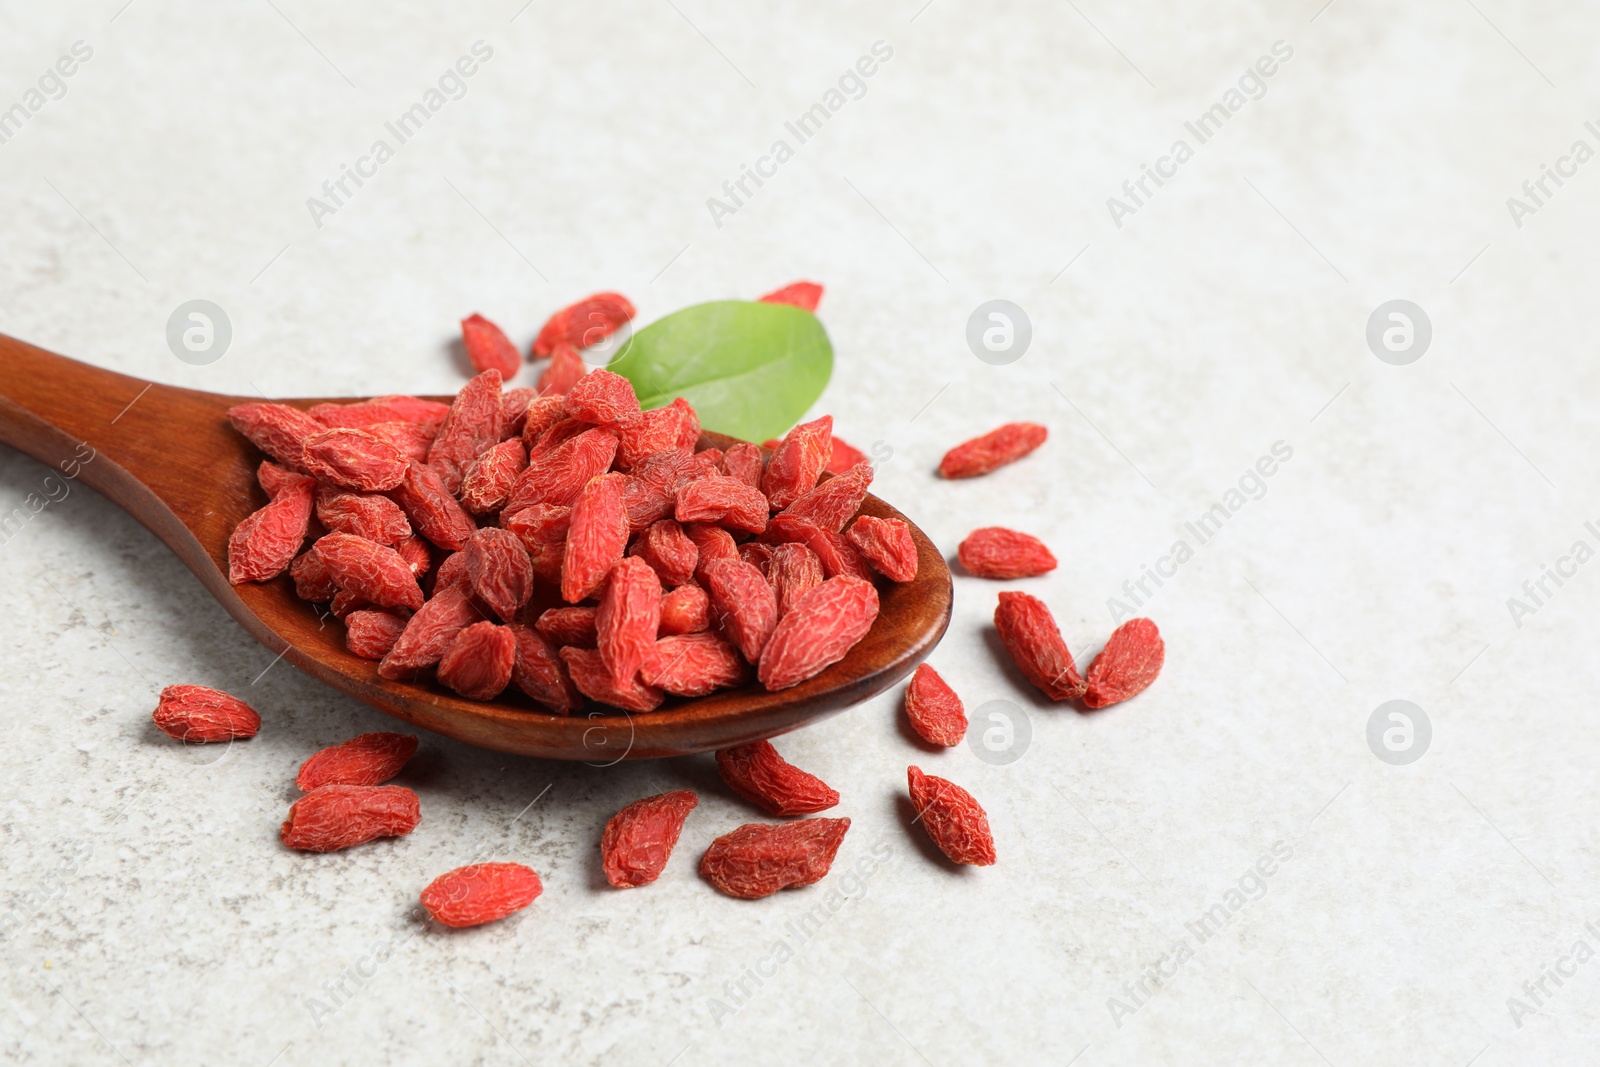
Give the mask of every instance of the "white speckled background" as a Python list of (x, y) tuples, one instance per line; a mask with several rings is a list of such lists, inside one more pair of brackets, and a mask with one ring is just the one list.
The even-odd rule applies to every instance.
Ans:
[[(452, 391), (464, 378), (447, 351), (460, 316), (481, 309), (525, 341), (554, 307), (601, 287), (627, 291), (647, 321), (684, 305), (817, 277), (838, 366), (820, 405), (859, 448), (889, 450), (876, 486), (951, 550), (973, 525), (1003, 522), (1045, 535), (1063, 565), (1026, 586), (1051, 602), (1075, 651), (1092, 654), (1112, 627), (1107, 604), (1279, 440), (1294, 455), (1144, 606), (1168, 638), (1166, 673), (1136, 702), (1091, 716), (1038, 701), (996, 657), (987, 626), (997, 585), (958, 576), (955, 622), (932, 660), (968, 701), (1013, 700), (1028, 710), (1032, 743), (1010, 766), (917, 748), (898, 723), (898, 691), (781, 741), (784, 753), (839, 788), (854, 826), (826, 883), (752, 904), (718, 896), (693, 873), (704, 843), (754, 814), (719, 789), (709, 757), (599, 769), (510, 758), (430, 736), (401, 780), (421, 794), (424, 820), (412, 836), (324, 857), (288, 854), (275, 840), (298, 763), (317, 748), (390, 721), (270, 660), (146, 530), (81, 486), (0, 545), (0, 767), (0, 1054), (22, 1064), (720, 1063), (1535, 1064), (1589, 1061), (1600, 1024), (1600, 922), (1594, 569), (1582, 566), (1517, 625), (1506, 604), (1598, 521), (1594, 272), (1600, 166), (1583, 166), (1517, 227), (1505, 202), (1600, 119), (1594, 7), (1471, 0), (1225, 3), (822, 3), (773, 14), (708, 0), (310, 4), (307, 0), (53, 0), (0, 6), (0, 109), (10, 108), (80, 39), (94, 55), (0, 150), (0, 331), (118, 371), (197, 388), (278, 396)], [(608, 815), (643, 793), (686, 784), (704, 792), (675, 859), (656, 886), (626, 893), (604, 888), (595, 846)], [(545, 876), (546, 894), (513, 922), (449, 934), (410, 917), (422, 884), (472, 857), (525, 860)], [(968, 786), (988, 807), (1002, 860), (989, 870), (953, 870), (907, 827), (899, 798), (912, 761)], [(479, 39), (494, 53), (455, 100), (319, 230), (304, 204)], [(880, 39), (894, 56), (738, 213), (717, 228), (704, 205)], [(1294, 56), (1119, 229), (1105, 203), (1280, 39)], [(149, 724), (157, 689), (184, 680), (245, 694), (266, 718), (260, 737), (225, 750), (182, 749)], [(1041, 453), (988, 479), (950, 485), (929, 473), (949, 444), (1016, 416), (1051, 426)], [(219, 363), (189, 367), (165, 347), (167, 315), (197, 296), (227, 309), (235, 340)], [(963, 340), (971, 310), (997, 296), (1026, 309), (1035, 339), (1014, 365), (980, 363)], [(1363, 341), (1368, 314), (1395, 297), (1427, 310), (1433, 345), (1411, 366), (1380, 363)], [(1392, 767), (1368, 750), (1367, 719), (1391, 698), (1423, 707), (1434, 735), (1420, 760)], [(40, 488), (46, 468), (0, 449), (0, 515)], [(1242, 887), (1251, 894), (1203, 944), (1186, 925)], [(820, 903), (827, 920), (804, 939), (789, 925)]]

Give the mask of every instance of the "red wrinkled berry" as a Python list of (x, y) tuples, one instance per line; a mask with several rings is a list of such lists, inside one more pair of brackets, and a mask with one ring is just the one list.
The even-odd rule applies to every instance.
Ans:
[(640, 556), (655, 570), (663, 584), (667, 586), (678, 586), (692, 580), (699, 558), (699, 551), (678, 521), (664, 518), (650, 525), (641, 540)]
[(392, 497), (407, 514), (415, 530), (435, 545), (451, 551), (459, 551), (476, 529), (476, 524), (450, 493), (438, 473), (431, 467), (413, 460), (409, 462), (402, 482), (392, 492)]
[(1087, 684), (1080, 675), (1048, 607), (1039, 599), (1024, 593), (1008, 591), (1000, 593), (994, 619), (997, 632), (1017, 666), (1032, 684), (1054, 700), (1076, 699), (1084, 694)]
[(498, 511), (505, 506), (520, 475), (527, 466), (525, 449), (520, 438), (512, 437), (491, 448), (466, 467), (461, 487), (460, 501), (464, 508), (473, 514), (482, 516)]
[(870, 569), (858, 550), (844, 535), (822, 528), (811, 522), (781, 514), (773, 517), (764, 537), (774, 544), (789, 543), (804, 544), (816, 555), (827, 578), (848, 576), (870, 581), (872, 577)]
[(450, 405), (406, 395), (386, 395), (369, 400), (349, 403), (322, 403), (310, 408), (308, 414), (325, 427), (345, 426), (370, 430), (375, 425), (400, 422), (416, 424), (436, 430), (449, 412)]
[(596, 649), (598, 639), (597, 608), (589, 606), (578, 606), (546, 609), (536, 620), (535, 629), (553, 643), (561, 647), (569, 646)]
[(501, 404), (502, 378), (498, 371), (489, 369), (474, 377), (459, 391), (430, 448), (428, 463), (438, 474), (446, 489), (452, 494), (458, 491), (467, 466), (480, 455), (501, 441)]
[(835, 806), (839, 800), (839, 793), (815, 776), (794, 766), (783, 759), (769, 741), (760, 740), (716, 752), (715, 757), (721, 778), (735, 793), (774, 816), (813, 814)]
[(468, 579), (475, 594), (491, 607), (503, 620), (511, 621), (531, 597), (534, 583), (534, 572), (528, 553), (521, 540), (510, 531), (491, 527), (476, 532), (464, 550)]
[(586, 375), (567, 393), (567, 409), (570, 416), (597, 425), (618, 425), (640, 416), (641, 408), (631, 382), (620, 375), (604, 369), (598, 369)]
[(407, 625), (407, 621), (392, 613), (378, 610), (358, 610), (347, 613), (343, 620), (346, 627), (346, 647), (353, 655), (372, 660), (381, 660), (392, 648)]
[(657, 709), (666, 697), (661, 690), (644, 684), (636, 675), (625, 685), (618, 687), (598, 651), (563, 646), (559, 653), (567, 666), (572, 680), (581, 693), (593, 700), (629, 711), (648, 712)]
[(821, 880), (828, 872), (850, 823), (849, 818), (814, 818), (779, 824), (747, 824), (716, 839), (703, 855), (700, 874), (718, 890), (735, 898), (754, 899), (769, 896), (783, 889), (809, 885)]
[(416, 752), (418, 745), (417, 736), (388, 732), (375, 732), (360, 735), (345, 742), (321, 750), (302, 763), (296, 778), (296, 787), (307, 793), (328, 784), (367, 786), (381, 785), (396, 776)]
[(732, 445), (724, 452), (722, 460), (722, 469), (727, 476), (743, 482), (755, 488), (760, 488), (765, 470), (765, 462), (760, 448), (752, 443), (740, 441)]
[(832, 449), (829, 461), (825, 468), (827, 474), (842, 474), (859, 464), (868, 462), (867, 456), (858, 449), (835, 436), (832, 440)]
[(646, 684), (677, 696), (703, 696), (718, 689), (739, 686), (749, 679), (749, 667), (736, 648), (720, 636), (708, 631), (663, 637), (655, 642), (642, 660), (640, 676)]
[(424, 606), (423, 594), (408, 564), (394, 549), (350, 534), (330, 533), (318, 540), (313, 548), (335, 584), (343, 591), (354, 594), (379, 607), (396, 607), (416, 610)]
[(847, 538), (875, 570), (894, 582), (909, 582), (916, 577), (918, 565), (917, 548), (908, 524), (899, 519), (883, 519), (862, 515), (853, 522), (846, 534)]
[(648, 456), (661, 451), (683, 447), (692, 449), (699, 438), (701, 430), (697, 414), (687, 401), (680, 397), (665, 406), (646, 411), (618, 422), (618, 465), (625, 469), (630, 468)]
[(364, 428), (376, 437), (394, 446), (409, 461), (425, 463), (433, 441), (437, 433), (437, 425), (402, 422), (376, 423)]
[(695, 522), (718, 524), (728, 529), (758, 534), (765, 530), (770, 510), (767, 499), (760, 490), (742, 481), (718, 473), (689, 483), (676, 497), (675, 517), (680, 523)]
[(678, 840), (685, 821), (698, 802), (697, 794), (689, 790), (675, 790), (635, 801), (622, 808), (606, 823), (601, 842), (602, 868), (610, 884), (619, 888), (631, 888), (653, 883), (663, 871)]
[(866, 495), (874, 474), (871, 464), (860, 463), (843, 474), (830, 477), (802, 495), (782, 513), (789, 519), (808, 521), (829, 532), (839, 533), (858, 511)]
[(307, 471), (328, 483), (359, 492), (377, 492), (391, 489), (398, 485), (405, 474), (407, 458), (396, 446), (364, 430), (351, 428), (330, 428), (309, 436), (303, 443), (302, 464)]
[(260, 729), (261, 717), (250, 706), (227, 693), (207, 687), (192, 685), (172, 685), (161, 690), (153, 717), (154, 724), (164, 733), (181, 741), (197, 743), (210, 743), (254, 737)]
[(702, 568), (701, 575), (714, 609), (724, 631), (750, 663), (757, 662), (779, 622), (776, 597), (770, 585), (757, 569), (741, 559), (713, 559)]
[(931, 839), (950, 860), (959, 864), (986, 866), (996, 862), (994, 843), (985, 812), (968, 791), (943, 778), (926, 774), (912, 765), (908, 770), (909, 793), (919, 820)]
[(799, 598), (778, 624), (760, 657), (757, 676), (766, 689), (774, 691), (790, 687), (812, 677), (843, 658), (868, 632), (879, 611), (879, 597), (872, 583), (856, 578), (842, 576), (828, 579)]
[(280, 830), (281, 843), (292, 849), (319, 852), (334, 851), (365, 843), (381, 837), (403, 836), (410, 833), (420, 821), (420, 806), (416, 794), (405, 787), (386, 785), (367, 786), (331, 784), (317, 788), (294, 802)]
[(290, 567), (290, 574), (295, 584), (297, 596), (304, 600), (317, 603), (330, 601), (339, 591), (315, 551), (308, 550), (295, 558)]
[(395, 643), (380, 663), (378, 673), (386, 679), (395, 680), (411, 677), (417, 672), (436, 665), (459, 633), (466, 627), (482, 618), (467, 593), (457, 585), (445, 585), (436, 589), (434, 595), (411, 618)]
[(635, 316), (635, 308), (627, 298), (615, 292), (602, 292), (590, 296), (558, 311), (543, 325), (532, 346), (532, 354), (536, 357), (550, 356), (558, 344), (564, 343), (578, 349), (591, 346), (609, 336)]
[(610, 572), (603, 595), (596, 612), (597, 649), (612, 674), (614, 684), (619, 687), (626, 686), (637, 673), (646, 656), (655, 645), (658, 630), (662, 589), (656, 573), (646, 562), (636, 557), (626, 557), (615, 564)]
[(314, 503), (314, 479), (292, 474), (270, 502), (241, 521), (230, 536), (228, 550), (230, 583), (267, 581), (278, 576), (292, 564), (307, 534)]
[(1023, 457), (1043, 444), (1049, 431), (1042, 425), (1025, 421), (1006, 424), (992, 431), (954, 447), (943, 457), (939, 465), (939, 474), (948, 479), (972, 477), (985, 474)]
[(1005, 580), (1041, 575), (1056, 568), (1057, 560), (1045, 544), (1031, 535), (1001, 527), (985, 527), (974, 530), (958, 547), (958, 557), (967, 571), (976, 577)]
[(708, 630), (710, 623), (710, 600), (704, 589), (694, 583), (687, 583), (674, 589), (662, 598), (658, 634), (663, 637), (693, 633)]
[(580, 354), (569, 344), (561, 343), (554, 346), (549, 364), (541, 373), (535, 385), (541, 396), (564, 396), (587, 374), (588, 368)]
[(342, 491), (325, 485), (317, 491), (315, 514), (317, 518), (329, 531), (349, 533), (380, 544), (395, 545), (412, 535), (411, 526), (403, 510), (391, 499), (382, 495)]
[(474, 369), (479, 373), (493, 368), (504, 378), (508, 379), (514, 376), (520, 367), (521, 362), (520, 353), (501, 329), (480, 314), (475, 313), (461, 321), (462, 339), (466, 353)]
[(323, 424), (306, 412), (280, 404), (263, 402), (238, 405), (228, 409), (227, 415), (234, 428), (274, 460), (296, 470), (301, 468), (304, 440), (326, 429)]
[(509, 628), (484, 620), (468, 626), (458, 633), (444, 653), (437, 667), (438, 680), (464, 697), (475, 700), (491, 700), (502, 692), (511, 681), (517, 644)]
[(504, 918), (529, 906), (541, 893), (543, 888), (537, 872), (518, 863), (481, 863), (461, 867), (439, 876), (424, 889), (420, 896), (421, 903), (435, 921), (452, 928), (473, 927)]
[(831, 455), (832, 448), (831, 439), (832, 417), (826, 414), (813, 421), (795, 426), (774, 451), (766, 465), (761, 487), (774, 509), (786, 508), (815, 486)]
[(588, 597), (599, 585), (614, 564), (623, 557), (629, 536), (629, 525), (622, 497), (622, 484), (627, 476), (619, 474), (605, 474), (591, 479), (579, 493), (572, 506), (570, 529), (565, 544), (561, 582), (561, 596), (567, 603), (576, 603)]
[(1089, 667), (1083, 699), (1087, 707), (1100, 708), (1129, 699), (1146, 689), (1157, 678), (1164, 661), (1164, 643), (1154, 622), (1146, 618), (1135, 618), (1125, 622), (1115, 630)]
[(823, 286), (817, 283), (806, 281), (797, 281), (766, 294), (759, 298), (759, 302), (791, 305), (814, 313), (823, 294)]
[(554, 714), (567, 715), (581, 702), (581, 696), (572, 683), (556, 646), (534, 630), (518, 624), (512, 624), (510, 628), (516, 641), (512, 677), (513, 684), (526, 695)]
[(558, 446), (531, 459), (527, 467), (518, 477), (504, 506), (506, 511), (514, 513), (532, 505), (542, 503), (561, 506), (571, 505), (589, 481), (610, 469), (617, 447), (617, 437), (610, 429), (592, 428), (564, 441)]
[(959, 745), (965, 736), (968, 724), (963, 704), (958, 695), (931, 666), (925, 663), (918, 666), (906, 691), (905, 708), (908, 719), (916, 733), (931, 744), (949, 747)]
[(800, 597), (826, 579), (819, 557), (805, 545), (800, 543), (785, 543), (771, 547), (771, 564), (767, 575), (777, 598), (780, 618), (791, 610)]

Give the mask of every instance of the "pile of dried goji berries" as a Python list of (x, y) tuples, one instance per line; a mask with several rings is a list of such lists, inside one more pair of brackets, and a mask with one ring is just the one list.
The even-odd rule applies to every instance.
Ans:
[[(879, 611), (878, 582), (914, 579), (918, 552), (906, 523), (858, 514), (874, 472), (833, 437), (828, 415), (795, 428), (766, 455), (754, 443), (702, 448), (699, 419), (685, 400), (645, 412), (627, 379), (605, 370), (588, 371), (577, 350), (627, 322), (633, 306), (616, 294), (599, 294), (552, 316), (533, 344), (534, 355), (550, 357), (539, 388), (502, 391), (502, 373), (516, 370), (518, 351), (498, 328), (477, 314), (463, 322), (464, 347), (481, 371), (448, 405), (402, 396), (300, 409), (266, 402), (239, 405), (228, 412), (233, 425), (267, 454), (257, 477), (270, 502), (240, 523), (229, 544), (233, 582), (270, 581), (287, 571), (300, 597), (329, 607), (346, 626), (347, 647), (394, 681), (428, 676), (471, 700), (492, 700), (512, 686), (553, 713), (568, 714), (585, 699), (634, 712), (652, 712), (669, 696), (692, 697), (755, 680), (771, 691), (794, 686), (841, 659), (869, 631)], [(776, 293), (813, 307), (821, 288), (804, 283)]]

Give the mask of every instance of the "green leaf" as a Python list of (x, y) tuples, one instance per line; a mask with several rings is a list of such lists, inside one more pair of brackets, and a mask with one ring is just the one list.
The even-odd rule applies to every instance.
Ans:
[(704, 428), (758, 443), (785, 434), (820, 396), (832, 372), (832, 347), (816, 316), (794, 306), (742, 301), (717, 301), (690, 307), (668, 315), (633, 335), (607, 369), (630, 379), (644, 409), (662, 406), (681, 395), (695, 407)]

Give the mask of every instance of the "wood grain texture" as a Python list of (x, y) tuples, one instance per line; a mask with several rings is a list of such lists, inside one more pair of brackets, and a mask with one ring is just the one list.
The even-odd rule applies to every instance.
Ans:
[[(96, 455), (79, 466), (78, 479), (127, 511), (164, 541), (247, 631), (296, 668), (411, 724), (481, 747), (518, 754), (598, 763), (708, 751), (776, 735), (851, 706), (882, 691), (910, 672), (936, 646), (951, 618), (951, 578), (942, 553), (912, 524), (919, 555), (917, 579), (882, 588), (880, 616), (869, 634), (841, 662), (794, 688), (771, 694), (757, 686), (671, 702), (655, 713), (630, 715), (609, 708), (569, 717), (550, 715), (518, 697), (487, 704), (464, 700), (430, 682), (392, 682), (378, 676), (375, 663), (346, 652), (341, 625), (320, 625), (316, 611), (295, 596), (287, 575), (269, 583), (234, 586), (227, 581), (227, 539), (239, 521), (266, 502), (253, 477), (260, 453), (227, 423), (226, 408), (254, 398), (229, 397), (160, 385), (86, 365), (0, 335), (0, 441), (54, 467), (69, 461), (87, 444)], [(869, 495), (861, 511), (879, 517), (905, 517), (884, 502)], [(321, 399), (280, 401), (304, 409)]]

